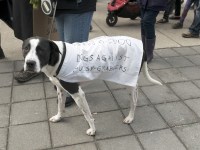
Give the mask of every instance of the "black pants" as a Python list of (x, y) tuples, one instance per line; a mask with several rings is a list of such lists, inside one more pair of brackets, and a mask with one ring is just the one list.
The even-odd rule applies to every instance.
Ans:
[(168, 20), (169, 16), (173, 11), (174, 8), (175, 10), (175, 14), (173, 15), (178, 16), (180, 16), (181, 8), (181, 0), (168, 0), (167, 6), (165, 11), (164, 14), (163, 18), (167, 20)]

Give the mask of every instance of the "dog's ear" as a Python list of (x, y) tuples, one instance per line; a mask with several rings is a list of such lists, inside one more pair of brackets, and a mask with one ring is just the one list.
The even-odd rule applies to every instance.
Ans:
[(52, 66), (53, 66), (58, 62), (59, 58), (59, 54), (60, 52), (58, 47), (53, 41), (49, 41), (50, 49), (50, 54), (49, 63), (48, 64)]

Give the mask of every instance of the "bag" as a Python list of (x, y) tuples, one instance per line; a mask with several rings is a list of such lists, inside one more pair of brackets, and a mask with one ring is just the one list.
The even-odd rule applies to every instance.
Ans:
[(41, 8), (44, 14), (50, 17), (54, 17), (53, 16), (55, 13), (57, 5), (57, 0), (41, 0)]

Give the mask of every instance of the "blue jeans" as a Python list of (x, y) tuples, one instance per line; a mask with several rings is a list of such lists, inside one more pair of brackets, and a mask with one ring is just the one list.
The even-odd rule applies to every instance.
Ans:
[(155, 28), (156, 18), (159, 12), (160, 11), (156, 11), (148, 9), (142, 9), (141, 12), (141, 34), (147, 38), (147, 39), (151, 39), (155, 38)]
[(58, 30), (60, 40), (66, 42), (70, 43), (79, 42), (83, 42), (88, 40), (90, 28), (92, 18), (93, 14), (93, 10), (92, 12), (88, 12), (80, 14), (68, 14), (66, 13), (60, 14), (55, 17), (57, 30)]
[(196, 35), (199, 35), (200, 31), (200, 0), (196, 0), (195, 3), (195, 4), (197, 7), (196, 9), (195, 7), (194, 14), (194, 18), (192, 23), (190, 27), (189, 28), (189, 32)]

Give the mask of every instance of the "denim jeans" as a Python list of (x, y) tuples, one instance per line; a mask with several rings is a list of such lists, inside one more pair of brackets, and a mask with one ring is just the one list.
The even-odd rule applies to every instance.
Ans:
[(70, 43), (79, 42), (83, 42), (88, 40), (90, 28), (92, 18), (93, 14), (93, 10), (92, 12), (88, 12), (80, 14), (70, 14), (64, 13), (60, 14), (55, 17), (57, 30), (58, 30), (60, 40), (66, 42)]
[(147, 38), (147, 39), (151, 39), (155, 38), (155, 28), (156, 18), (159, 12), (160, 11), (156, 11), (148, 9), (142, 9), (141, 12), (141, 34)]
[(199, 35), (200, 31), (200, 0), (196, 0), (195, 3), (196, 7), (194, 11), (194, 18), (192, 23), (190, 27), (189, 28), (189, 32), (196, 35)]

